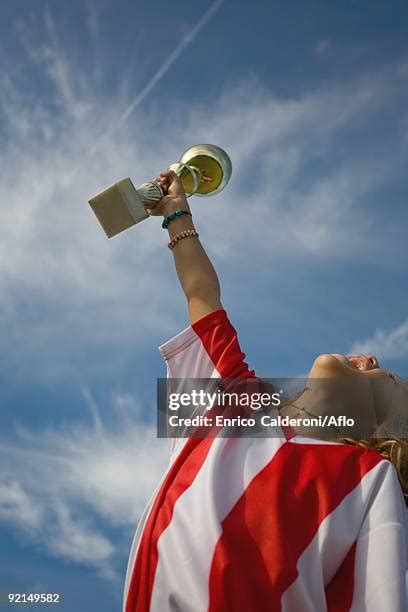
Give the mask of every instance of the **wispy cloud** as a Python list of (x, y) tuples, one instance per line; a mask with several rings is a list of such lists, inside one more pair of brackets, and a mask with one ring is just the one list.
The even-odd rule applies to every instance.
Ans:
[[(98, 96), (99, 84), (92, 82), (93, 70), (84, 70), (64, 48), (60, 24), (50, 11), (44, 18), (42, 42), (36, 37), (35, 21), (26, 22), (24, 39), (33, 71), (47, 81), (55, 96), (44, 98), (28, 90), (13, 69), (3, 71), (0, 81), (0, 120), (8, 137), (0, 151), (3, 178), (0, 187), (0, 330), (8, 353), (0, 361), (0, 370), (6, 375), (59, 379), (80, 370), (85, 360), (89, 375), (106, 367), (106, 359), (89, 358), (89, 354), (109, 354), (113, 365), (137, 345), (139, 352), (153, 336), (165, 340), (169, 331), (184, 323), (164, 234), (152, 218), (108, 242), (87, 203), (89, 197), (124, 176), (131, 176), (136, 184), (149, 179), (195, 142), (214, 142), (228, 150), (234, 165), (232, 182), (219, 197), (191, 202), (204, 244), (231, 269), (244, 252), (243, 243), (251, 249), (251, 262), (271, 260), (279, 255), (282, 276), (287, 262), (321, 259), (351, 261), (357, 254), (362, 261), (373, 246), (382, 252), (384, 261), (391, 259), (402, 238), (402, 220), (384, 231), (384, 213), (371, 207), (378, 189), (387, 184), (404, 157), (397, 135), (385, 166), (382, 156), (372, 153), (370, 138), (347, 140), (395, 101), (402, 77), (397, 67), (386, 67), (359, 79), (308, 92), (294, 100), (278, 98), (255, 79), (244, 76), (239, 84), (228, 83), (218, 97), (193, 106), (188, 100), (162, 115), (146, 114), (137, 102), (144, 91), (128, 99), (116, 93), (109, 98)], [(215, 1), (190, 35), (176, 48), (181, 53), (221, 4)], [(116, 125), (95, 155), (89, 155), (90, 144), (95, 142), (109, 125)], [(132, 122), (119, 121), (132, 112)], [(169, 69), (168, 57), (160, 70)], [(161, 134), (152, 144), (151, 134)]]
[[(84, 396), (87, 403), (92, 402), (93, 427), (79, 422), (64, 428), (50, 428), (44, 431), (31, 431), (19, 426), (13, 443), (0, 439), (1, 470), (0, 475), (0, 522), (16, 529), (24, 535), (27, 543), (35, 542), (49, 554), (60, 559), (90, 566), (110, 578), (115, 577), (115, 561), (127, 553), (132, 532), (143, 508), (165, 468), (168, 458), (168, 446), (166, 441), (157, 441), (153, 426), (141, 424), (137, 414), (141, 407), (135, 398), (125, 395), (115, 395), (112, 399), (112, 408), (115, 415), (116, 427), (105, 427), (95, 403), (88, 390)], [(112, 540), (105, 529), (113, 529), (124, 537)], [(123, 551), (117, 541), (125, 542)]]
[(404, 358), (408, 357), (408, 319), (398, 326), (389, 330), (377, 329), (372, 337), (354, 343), (350, 350), (350, 354), (356, 353), (369, 354), (374, 354), (380, 358), (393, 359)]
[(32, 500), (27, 492), (22, 488), (21, 484), (18, 480), (14, 480), (11, 475), (0, 482), (0, 520), (6, 522), (16, 522), (23, 530), (30, 531), (39, 529), (42, 523), (42, 506)]

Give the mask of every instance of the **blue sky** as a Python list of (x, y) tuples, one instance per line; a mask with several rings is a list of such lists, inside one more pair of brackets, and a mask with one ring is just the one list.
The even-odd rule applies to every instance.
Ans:
[(408, 65), (407, 30), (408, 8), (404, 2), (349, 1), (337, 2), (172, 2), (51, 2), (3, 2), (0, 11), (0, 330), (3, 345), (0, 356), (0, 566), (0, 589), (63, 591), (66, 599), (60, 610), (88, 612), (96, 606), (102, 612), (119, 610), (127, 557), (136, 521), (167, 460), (167, 442), (155, 440), (155, 378), (166, 374), (156, 347), (187, 325), (187, 314), (160, 224), (154, 218), (108, 241), (86, 202), (90, 196), (127, 175), (137, 184), (156, 175), (193, 143), (210, 142), (226, 148), (233, 162), (233, 178), (217, 198), (190, 200), (197, 226), (221, 279), (224, 304), (237, 328), (250, 364), (263, 376), (292, 376), (304, 373), (320, 352), (375, 352), (385, 367), (408, 375), (407, 251)]

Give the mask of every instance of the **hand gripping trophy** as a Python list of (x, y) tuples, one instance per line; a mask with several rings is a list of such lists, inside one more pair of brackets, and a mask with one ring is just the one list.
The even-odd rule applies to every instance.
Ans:
[[(149, 217), (147, 209), (152, 209), (166, 194), (159, 184), (153, 182), (143, 183), (136, 189), (129, 177), (125, 178), (90, 199), (89, 202), (108, 238), (113, 236)], [(181, 179), (187, 197), (192, 195), (203, 196), (210, 196), (220, 192), (226, 185), (231, 177), (232, 167), (230, 159), (224, 150), (214, 145), (200, 144), (189, 148), (181, 157), (179, 161), (170, 165), (168, 170), (173, 170)]]

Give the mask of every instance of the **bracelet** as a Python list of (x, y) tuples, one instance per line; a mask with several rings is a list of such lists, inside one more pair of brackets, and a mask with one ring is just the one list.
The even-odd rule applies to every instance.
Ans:
[(171, 213), (165, 217), (162, 223), (162, 228), (166, 230), (168, 226), (171, 221), (177, 217), (182, 216), (180, 215), (186, 214), (191, 215), (191, 212), (183, 210), (177, 209), (177, 210)]
[(188, 229), (190, 230), (185, 230), (180, 233), (176, 234), (168, 244), (168, 247), (171, 251), (177, 243), (178, 242), (184, 238), (191, 237), (199, 237), (199, 236), (198, 232), (194, 229)]

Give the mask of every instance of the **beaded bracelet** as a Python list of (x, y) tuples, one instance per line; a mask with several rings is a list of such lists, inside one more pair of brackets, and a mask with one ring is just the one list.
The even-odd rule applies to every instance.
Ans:
[(168, 247), (171, 251), (177, 243), (178, 242), (184, 238), (191, 237), (199, 237), (199, 236), (198, 232), (194, 229), (188, 229), (176, 234), (168, 244)]
[(171, 213), (163, 219), (162, 226), (163, 229), (167, 229), (169, 223), (177, 217), (182, 216), (180, 215), (186, 214), (191, 215), (191, 212), (183, 210), (177, 209), (177, 210)]

